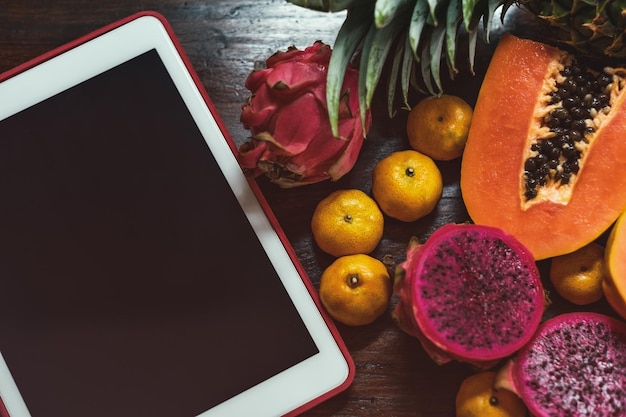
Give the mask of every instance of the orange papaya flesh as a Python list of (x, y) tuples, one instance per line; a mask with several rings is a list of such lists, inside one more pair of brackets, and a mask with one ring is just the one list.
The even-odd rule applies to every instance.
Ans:
[(623, 69), (611, 69), (613, 87), (610, 92), (610, 104), (601, 114), (585, 123), (592, 128), (576, 145), (579, 150), (578, 170), (570, 175), (566, 184), (556, 179), (554, 171), (543, 180), (547, 183), (540, 187), (536, 197), (528, 198), (528, 174), (526, 162), (533, 154), (533, 145), (547, 139), (556, 139), (557, 134), (545, 126), (546, 115), (561, 104), (553, 105), (550, 98), (553, 91), (559, 88), (559, 75), (574, 57), (554, 47), (506, 34), (500, 40), (490, 63), (478, 96), (461, 167), (461, 193), (468, 212), (473, 222), (501, 228), (519, 239), (538, 260), (569, 253), (593, 241), (609, 228), (626, 206), (626, 116)]
[(608, 238), (605, 250), (605, 263), (607, 270), (607, 277), (603, 283), (603, 290), (608, 302), (619, 315), (626, 318), (626, 217), (626, 212), (620, 215), (612, 228)]

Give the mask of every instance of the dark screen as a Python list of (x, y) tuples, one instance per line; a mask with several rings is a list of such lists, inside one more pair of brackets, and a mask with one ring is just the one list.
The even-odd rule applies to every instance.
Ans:
[(194, 416), (318, 352), (206, 144), (155, 51), (151, 51), (0, 122), (0, 350), (33, 417)]

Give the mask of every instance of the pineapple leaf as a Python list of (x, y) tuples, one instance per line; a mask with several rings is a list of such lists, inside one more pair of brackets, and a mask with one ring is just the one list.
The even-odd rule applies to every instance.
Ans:
[(432, 85), (431, 76), (431, 64), (429, 58), (429, 48), (423, 48), (422, 50), (420, 62), (421, 76), (423, 81), (426, 88), (429, 93), (434, 95), (436, 94)]
[[(495, 13), (495, 10), (499, 7), (502, 2), (501, 0), (488, 0), (487, 13), (485, 16), (483, 24), (485, 42), (489, 43), (490, 35), (490, 31)], [(470, 53), (470, 59), (473, 61), (474, 56)], [(473, 69), (473, 64), (472, 67)]]
[(428, 4), (423, 1), (417, 1), (413, 11), (409, 28), (409, 41), (411, 49), (416, 57), (418, 57), (417, 50), (423, 30), (429, 16), (429, 11)]
[(475, 68), (475, 56), (478, 34), (478, 28), (474, 28), (474, 29), (469, 31), (468, 34), (469, 61), (470, 67), (470, 71), (472, 75), (475, 75), (474, 66)]
[(387, 108), (389, 117), (393, 119), (394, 113), (394, 109), (395, 95), (397, 87), (397, 82), (403, 62), (402, 63), (404, 55), (403, 50), (406, 44), (406, 33), (404, 33), (401, 40), (398, 41), (394, 50), (391, 70), (389, 78), (387, 94)]
[(374, 12), (376, 27), (381, 28), (385, 26), (391, 22), (397, 14), (399, 12), (403, 9), (403, 6), (407, 5), (411, 0), (377, 0), (375, 6), (375, 10)]
[(289, 3), (309, 9), (319, 11), (332, 12), (336, 12), (348, 9), (359, 5), (363, 2), (359, 0), (287, 0)]
[(410, 78), (409, 80), (411, 88), (415, 89), (415, 90), (421, 94), (427, 94), (428, 92), (422, 88), (422, 84), (421, 86), (418, 79), (418, 73), (422, 74), (419, 70), (418, 65), (413, 65), (411, 69)]
[[(479, 0), (462, 0), (463, 21), (465, 26), (466, 30), (469, 30), (473, 13)], [(451, 5), (459, 2), (451, 1)]]
[(363, 42), (361, 50), (361, 55), (359, 67), (358, 92), (360, 112), (361, 114), (361, 120), (363, 127), (364, 132), (365, 128), (366, 113), (368, 106), (366, 99), (367, 89), (367, 76), (369, 59), (368, 59), (374, 38), (378, 30), (372, 21)]
[(438, 4), (441, 0), (428, 0), (428, 4), (432, 21), (432, 26), (437, 26), (438, 24), (436, 13), (436, 9)]
[[(430, 44), (426, 47), (422, 48), (421, 58), (420, 63), (422, 79), (427, 89), (430, 94), (440, 96), (443, 92), (440, 76), (441, 58), (442, 51), (445, 39), (446, 29), (443, 25), (432, 28)], [(433, 80), (435, 85), (433, 87)]]
[(413, 65), (415, 61), (415, 56), (412, 51), (410, 43), (409, 43), (408, 34), (405, 38), (405, 45), (404, 49), (403, 58), (401, 80), (401, 85), (403, 93), (403, 98), (404, 106), (408, 109), (410, 109), (410, 106), (408, 102), (408, 98), (410, 86), (410, 82)]
[(411, 84), (412, 69), (415, 58), (410, 46), (407, 31), (403, 31), (395, 47), (393, 64), (389, 80), (388, 93), (388, 114), (391, 119), (395, 114), (394, 106), (396, 98), (396, 92), (398, 85), (398, 78), (400, 81), (400, 85), (402, 93), (402, 106), (409, 111), (411, 108), (408, 97)]
[(458, 29), (462, 16), (460, 4), (452, 0), (448, 6), (446, 21), (446, 32), (445, 36), (446, 42), (447, 59), (448, 67), (450, 71), (451, 77), (458, 72), (455, 63), (456, 45)]
[(367, 58), (366, 81), (365, 89), (366, 93), (366, 108), (370, 107), (376, 87), (378, 82), (391, 47), (398, 35), (406, 25), (400, 18), (396, 18), (393, 23), (381, 28), (374, 27), (374, 33)]
[[(362, 7), (350, 10), (336, 37), (328, 69), (326, 93), (329, 117), (333, 134), (336, 138), (338, 135), (338, 121), (339, 103), (341, 95), (341, 90), (346, 70), (358, 46), (370, 27), (372, 22), (372, 7)], [(371, 2), (369, 6), (374, 6)]]
[(434, 28), (430, 45), (429, 52), (431, 64), (431, 71), (433, 79), (438, 90), (437, 95), (441, 95), (443, 91), (440, 76), (441, 57), (446, 33), (446, 27), (443, 26), (439, 26)]

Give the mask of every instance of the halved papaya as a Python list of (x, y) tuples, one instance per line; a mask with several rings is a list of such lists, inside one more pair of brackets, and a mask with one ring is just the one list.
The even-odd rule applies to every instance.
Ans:
[(594, 240), (609, 228), (626, 206), (626, 110), (624, 100), (626, 82), (624, 69), (607, 68), (597, 71), (582, 67), (572, 55), (548, 45), (507, 34), (502, 37), (491, 60), (478, 96), (461, 167), (461, 194), (473, 222), (501, 228), (518, 238), (538, 260), (571, 252)]

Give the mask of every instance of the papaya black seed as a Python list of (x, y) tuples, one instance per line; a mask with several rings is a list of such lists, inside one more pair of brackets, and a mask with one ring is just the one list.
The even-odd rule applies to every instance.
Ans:
[(550, 162), (554, 161), (558, 162), (558, 159), (561, 153), (561, 151), (559, 147), (554, 146), (554, 147), (550, 149), (548, 156), (548, 157), (550, 160)]
[(592, 97), (588, 102), (587, 107), (589, 108), (598, 109), (602, 107), (600, 99), (597, 97)]
[(553, 111), (553, 116), (561, 121), (566, 119), (569, 117), (569, 113), (567, 110), (567, 109), (560, 107), (562, 108), (558, 108)]
[(571, 96), (562, 100), (563, 106), (564, 108), (569, 109), (570, 109), (580, 104), (579, 98), (575, 96)]
[(599, 104), (598, 108), (603, 108), (607, 106), (610, 106), (610, 99), (609, 95), (605, 94), (599, 94), (598, 97)]
[(570, 94), (568, 90), (561, 86), (557, 91), (558, 95), (563, 99), (564, 99), (570, 96)]
[(568, 115), (569, 116), (564, 119), (560, 120), (560, 122), (561, 126), (567, 129), (570, 129), (574, 119)]
[(578, 86), (577, 85), (573, 78), (569, 78), (562, 84), (564, 89), (570, 94), (572, 94), (576, 92)]
[(572, 118), (572, 119), (577, 120), (584, 119), (588, 117), (589, 117), (589, 112), (579, 107), (572, 107), (570, 110), (570, 114)]
[(569, 66), (565, 66), (560, 72), (560, 74), (566, 77), (570, 77), (574, 75), (573, 74), (572, 66), (568, 65)]
[(603, 72), (598, 75), (598, 76), (596, 80), (597, 84), (602, 87), (605, 87), (610, 84), (613, 80), (612, 76)]
[[(570, 141), (573, 142), (577, 142), (583, 139), (583, 136), (581, 132), (582, 129), (573, 129), (568, 136), (568, 139), (572, 140)], [(570, 142), (568, 141), (569, 142), (564, 142), (566, 143)]]
[(560, 102), (562, 101), (562, 97), (558, 94), (558, 90), (554, 92), (550, 93), (550, 102), (551, 104), (555, 104)]
[(552, 139), (546, 139), (541, 141), (541, 149), (544, 154), (548, 154), (554, 146), (554, 143)]
[(538, 168), (540, 167), (547, 161), (547, 157), (543, 153), (539, 153), (534, 159), (535, 163)]
[(590, 83), (587, 81), (585, 81), (585, 83), (581, 85), (578, 86), (576, 93), (578, 97), (583, 98), (587, 95), (588, 95), (591, 90)]
[(554, 117), (552, 114), (549, 114), (545, 116), (544, 120), (544, 124), (550, 128), (554, 128), (559, 127), (560, 123), (560, 121), (559, 119)]

